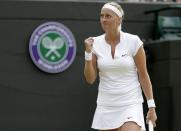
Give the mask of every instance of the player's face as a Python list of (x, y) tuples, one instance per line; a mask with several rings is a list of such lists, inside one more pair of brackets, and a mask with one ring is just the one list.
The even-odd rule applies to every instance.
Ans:
[(120, 18), (111, 10), (103, 8), (101, 11), (100, 18), (101, 25), (103, 30), (106, 32), (110, 31), (111, 30), (117, 30), (119, 25), (120, 25)]

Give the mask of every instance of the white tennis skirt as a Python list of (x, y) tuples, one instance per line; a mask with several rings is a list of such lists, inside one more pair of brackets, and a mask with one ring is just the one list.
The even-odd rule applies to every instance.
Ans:
[(139, 104), (135, 104), (123, 106), (117, 106), (113, 107), (109, 106), (100, 106), (98, 105), (95, 112), (93, 120), (92, 127), (94, 129), (102, 130), (115, 129), (120, 127), (126, 122), (131, 121), (136, 123), (140, 126), (142, 131), (145, 131), (145, 124), (143, 112), (143, 107), (142, 103), (137, 103)]

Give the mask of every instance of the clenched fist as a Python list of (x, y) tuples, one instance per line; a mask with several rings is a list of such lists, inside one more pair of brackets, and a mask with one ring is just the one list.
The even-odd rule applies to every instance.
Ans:
[(90, 38), (85, 39), (84, 44), (85, 42), (85, 51), (89, 53), (92, 51), (93, 44), (94, 40), (93, 37), (88, 37)]

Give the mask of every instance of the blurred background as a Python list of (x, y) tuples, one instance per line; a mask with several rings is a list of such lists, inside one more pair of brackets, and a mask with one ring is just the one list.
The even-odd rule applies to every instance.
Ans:
[[(103, 4), (109, 0), (29, 0), (0, 0), (0, 61), (0, 130), (5, 131), (92, 131), (91, 124), (96, 104), (97, 90), (98, 80), (91, 86), (86, 83), (83, 75), (84, 63), (84, 39), (90, 36), (96, 36), (103, 33), (100, 26), (99, 19), (100, 10)], [(155, 131), (181, 131), (180, 123), (181, 119), (181, 58), (181, 0), (117, 0), (125, 12), (122, 29), (123, 31), (138, 35), (144, 43), (147, 59), (147, 64), (149, 73), (153, 86), (154, 94), (157, 107), (157, 111), (158, 119)], [(30, 38), (34, 30), (40, 25), (46, 22), (53, 22), (61, 23), (68, 27), (75, 37), (77, 46), (76, 56), (69, 68), (62, 72), (54, 74), (45, 73), (36, 67), (30, 58), (29, 49)], [(147, 106), (145, 101), (144, 106), (145, 116), (147, 111)]]

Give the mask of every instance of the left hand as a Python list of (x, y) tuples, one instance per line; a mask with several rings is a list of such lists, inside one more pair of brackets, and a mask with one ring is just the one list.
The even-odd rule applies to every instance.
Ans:
[(149, 108), (146, 118), (146, 122), (148, 125), (148, 121), (151, 120), (153, 124), (154, 127), (156, 127), (156, 123), (157, 117), (156, 113), (155, 108)]

